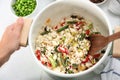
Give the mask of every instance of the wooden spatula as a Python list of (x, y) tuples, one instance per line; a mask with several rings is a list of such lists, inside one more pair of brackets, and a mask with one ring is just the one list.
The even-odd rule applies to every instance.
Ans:
[(106, 37), (100, 34), (94, 34), (89, 37), (90, 43), (91, 41), (91, 46), (89, 52), (92, 56), (94, 54), (105, 47), (108, 43), (117, 39), (120, 38), (120, 32), (116, 32), (118, 33), (115, 33), (111, 35)]

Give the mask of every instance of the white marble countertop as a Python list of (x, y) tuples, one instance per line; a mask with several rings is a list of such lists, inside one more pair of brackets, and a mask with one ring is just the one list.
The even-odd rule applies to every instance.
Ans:
[[(11, 57), (7, 63), (3, 65), (0, 69), (0, 80), (53, 80), (48, 77), (47, 76), (44, 72), (42, 72), (34, 61), (32, 56), (31, 53), (29, 46), (25, 47), (27, 48), (22, 48), (18, 51), (15, 52)], [(9, 6), (10, 0), (0, 0), (0, 11), (1, 9), (0, 16), (0, 38), (1, 38), (4, 31), (7, 26), (8, 25), (12, 23), (16, 20), (16, 17), (12, 14), (11, 14)], [(112, 26), (112, 29), (114, 29), (114, 27), (120, 25), (120, 16), (116, 16), (110, 12), (108, 10), (108, 5), (110, 0), (108, 0), (106, 3), (99, 6), (106, 14), (110, 21)], [(46, 5), (53, 1), (56, 1), (54, 0), (38, 0), (39, 2), (39, 9), (37, 9), (36, 13), (37, 13)], [(100, 75), (95, 75), (99, 77), (91, 77), (92, 80), (100, 80)], [(34, 15), (36, 15), (35, 13)]]

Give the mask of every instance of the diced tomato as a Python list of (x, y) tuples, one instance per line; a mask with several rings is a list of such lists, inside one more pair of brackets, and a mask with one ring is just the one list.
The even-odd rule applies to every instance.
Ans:
[(69, 53), (67, 48), (65, 48), (61, 46), (59, 46), (58, 49), (59, 52), (68, 54)]
[(81, 29), (79, 28), (81, 27), (76, 27), (77, 30)]
[(48, 59), (48, 58), (45, 54), (45, 58)]
[(81, 22), (77, 22), (76, 25), (77, 26), (83, 24), (85, 22), (79, 21)]
[(52, 66), (51, 63), (47, 62), (47, 66), (50, 67)]
[(58, 26), (55, 26), (55, 29), (58, 29)]
[(84, 22), (82, 21), (78, 22), (74, 25), (76, 25), (76, 29), (79, 30), (84, 24)]
[(84, 63), (85, 63), (89, 61), (90, 59), (89, 58), (89, 54), (84, 61), (81, 62)]
[(41, 61), (41, 62), (44, 66), (45, 62), (45, 61)]
[(58, 51), (64, 53), (65, 51), (65, 49), (63, 47), (59, 46), (58, 49)]
[(67, 48), (65, 48), (65, 53), (68, 54), (69, 52)]
[(41, 56), (39, 55), (37, 55), (37, 59), (40, 60), (41, 60)]
[(63, 22), (59, 25), (64, 26), (65, 22)]
[(38, 60), (41, 60), (41, 54), (40, 50), (36, 50), (36, 56)]
[(86, 34), (89, 35), (90, 34), (90, 30), (88, 30), (90, 29), (86, 30)]
[(36, 55), (42, 54), (40, 52), (40, 50), (36, 50)]
[(72, 66), (68, 66), (71, 68), (72, 68)]

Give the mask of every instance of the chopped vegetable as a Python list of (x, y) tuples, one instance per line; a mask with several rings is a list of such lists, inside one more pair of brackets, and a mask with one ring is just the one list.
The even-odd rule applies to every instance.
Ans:
[(65, 22), (63, 22), (59, 25), (64, 26)]
[(74, 20), (72, 21), (67, 21), (67, 24), (75, 24), (79, 21)]
[(85, 31), (88, 36), (90, 34), (90, 30), (89, 29)]
[(47, 66), (50, 67), (52, 67), (51, 63), (47, 62)]
[(79, 22), (78, 23), (77, 21), (76, 26), (82, 25), (80, 26), (83, 26), (85, 22), (81, 21)]
[(80, 71), (84, 71), (87, 67), (83, 64), (82, 64), (78, 66), (78, 70)]
[(56, 52), (60, 52), (56, 49), (60, 46), (58, 45), (54, 47), (54, 51)]
[(40, 50), (36, 50), (36, 55), (38, 60), (41, 60), (41, 54)]
[[(42, 29), (41, 30), (42, 33), (37, 36), (35, 42), (35, 47), (36, 51), (38, 49), (40, 50), (38, 55), (35, 56), (40, 60), (43, 65), (54, 71), (61, 72), (67, 74), (72, 74), (80, 72), (90, 68), (91, 67), (98, 62), (101, 57), (102, 56), (98, 54), (94, 55), (90, 55), (89, 52), (91, 44), (88, 38), (89, 38), (90, 35), (94, 33), (93, 23), (80, 16), (76, 15), (71, 15), (71, 16), (63, 18), (57, 25), (53, 25), (52, 27), (51, 20), (50, 22), (48, 18), (47, 22), (50, 24), (44, 24)], [(41, 61), (40, 59), (41, 57)]]
[(76, 63), (72, 64), (72, 68), (78, 68), (78, 64), (74, 64)]
[(51, 56), (47, 58), (50, 60), (52, 67), (53, 68), (55, 68), (57, 65), (56, 61), (51, 57)]
[(85, 33), (81, 33), (78, 39), (81, 41), (85, 38), (86, 34)]
[(50, 33), (50, 31), (45, 31), (40, 34), (43, 35)]
[(66, 71), (70, 74), (75, 73), (71, 70), (69, 69)]
[(68, 28), (68, 25), (67, 25), (63, 27), (61, 27), (61, 28), (56, 31), (59, 32), (60, 32)]
[(75, 15), (71, 15), (71, 18), (77, 18), (79, 16)]
[(46, 47), (43, 47), (41, 51), (41, 53), (45, 54), (46, 50)]
[(93, 23), (89, 24), (88, 28), (91, 29), (93, 29)]
[(34, 10), (37, 4), (36, 5), (36, 0), (15, 0), (15, 2), (12, 6), (13, 10), (14, 10), (16, 15), (19, 16), (26, 16), (32, 13)]
[(65, 67), (66, 66), (64, 62), (64, 57), (61, 53), (60, 56), (60, 63)]
[(99, 32), (93, 32), (93, 34), (102, 34)]
[(42, 64), (45, 65), (45, 61), (41, 61)]
[(59, 46), (58, 49), (59, 52), (68, 54), (69, 53), (67, 48), (65, 48), (61, 46)]
[(65, 57), (64, 62), (64, 66), (66, 66), (67, 67), (69, 63), (68, 58), (69, 60), (69, 57)]
[(85, 60), (81, 62), (83, 63), (87, 63), (90, 59), (89, 60), (89, 56), (90, 55), (86, 56)]

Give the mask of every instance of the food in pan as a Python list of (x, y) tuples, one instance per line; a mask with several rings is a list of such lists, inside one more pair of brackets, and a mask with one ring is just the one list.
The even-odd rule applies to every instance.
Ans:
[(98, 53), (94, 55), (90, 55), (89, 52), (89, 51), (91, 44), (88, 38), (91, 34), (99, 34), (94, 27), (94, 24), (90, 21), (86, 19), (83, 17), (76, 15), (70, 15), (72, 16), (65, 17), (56, 25), (55, 26), (51, 26), (50, 24), (52, 21), (50, 18), (46, 20), (46, 23), (48, 24), (43, 25), (38, 36), (36, 37), (35, 42), (35, 54), (39, 61), (44, 65), (50, 69), (54, 71), (59, 72), (66, 74), (72, 74), (80, 72), (88, 69), (97, 63), (101, 57), (102, 56), (101, 53)]

